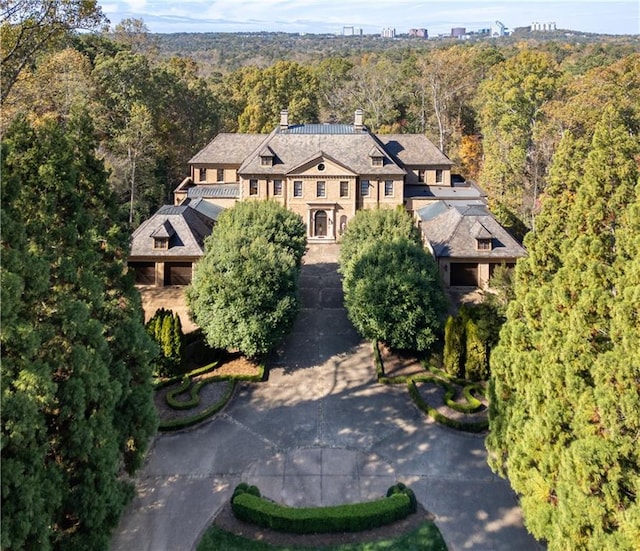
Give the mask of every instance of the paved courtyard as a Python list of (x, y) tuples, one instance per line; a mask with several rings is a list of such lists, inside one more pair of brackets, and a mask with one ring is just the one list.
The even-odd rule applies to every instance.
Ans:
[(292, 333), (269, 364), (269, 376), (267, 382), (239, 385), (232, 400), (222, 412), (194, 429), (157, 436), (136, 482), (137, 495), (124, 514), (112, 542), (112, 551), (173, 551), (194, 549), (201, 535), (242, 480), (258, 486), (266, 497), (291, 505), (325, 505), (379, 498), (396, 480), (409, 484), (422, 504), (434, 517), (451, 551), (525, 551), (542, 549), (523, 527), (520, 508), (507, 483), (492, 474), (487, 465), (483, 437), (457, 432), (432, 422), (413, 405), (404, 385), (386, 386), (376, 384), (371, 345), (361, 340), (348, 320), (344, 311), (337, 267), (337, 245), (312, 245), (305, 257), (301, 280), (303, 306)]

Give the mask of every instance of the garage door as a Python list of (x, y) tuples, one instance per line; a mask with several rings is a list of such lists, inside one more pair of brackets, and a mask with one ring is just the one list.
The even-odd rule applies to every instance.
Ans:
[(192, 271), (192, 263), (188, 262), (182, 263), (165, 263), (165, 285), (187, 285), (191, 283)]
[(129, 263), (129, 267), (135, 271), (135, 283), (139, 285), (155, 285), (155, 262), (134, 262), (133, 263)]
[(453, 286), (471, 286), (476, 287), (478, 284), (478, 267), (477, 263), (453, 263), (449, 265), (451, 270), (450, 285)]

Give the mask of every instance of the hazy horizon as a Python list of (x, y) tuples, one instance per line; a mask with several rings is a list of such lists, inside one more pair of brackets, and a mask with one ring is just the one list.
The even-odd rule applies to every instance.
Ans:
[(498, 20), (510, 29), (529, 26), (535, 21), (544, 24), (555, 23), (557, 29), (606, 34), (640, 34), (640, 3), (636, 0), (608, 1), (604, 0), (526, 1), (496, 1), (482, 0), (474, 2), (457, 0), (440, 1), (336, 0), (229, 0), (221, 1), (193, 0), (177, 3), (160, 0), (114, 0), (100, 4), (113, 26), (126, 18), (141, 18), (152, 33), (204, 32), (273, 32), (331, 34), (342, 34), (344, 26), (359, 29), (365, 34), (379, 34), (383, 28), (394, 28), (397, 34), (405, 34), (412, 28), (426, 28), (430, 36), (449, 33), (453, 27), (465, 27), (468, 32), (492, 27)]

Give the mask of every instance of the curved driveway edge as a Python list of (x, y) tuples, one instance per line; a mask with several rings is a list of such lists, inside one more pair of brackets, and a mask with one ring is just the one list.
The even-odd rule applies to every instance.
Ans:
[(195, 429), (157, 436), (144, 466), (136, 480), (137, 495), (124, 514), (112, 542), (112, 551), (173, 551), (194, 549), (200, 536), (242, 480), (257, 485), (265, 496), (290, 505), (322, 505), (362, 501), (381, 496), (397, 480), (411, 486), (422, 505), (432, 514), (451, 551), (523, 551), (543, 549), (523, 528), (520, 508), (508, 484), (489, 470), (482, 436), (455, 432), (432, 422), (412, 404), (405, 386), (377, 385), (371, 345), (361, 340), (346, 317), (337, 273), (337, 245), (310, 245), (301, 276), (302, 307), (293, 332), (269, 364), (269, 378), (265, 383), (241, 383), (224, 411)]

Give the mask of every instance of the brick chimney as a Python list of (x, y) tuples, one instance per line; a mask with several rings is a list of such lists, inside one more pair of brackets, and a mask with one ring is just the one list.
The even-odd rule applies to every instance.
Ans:
[(358, 108), (355, 112), (354, 125), (355, 130), (362, 130), (364, 125), (363, 124), (363, 110)]
[(280, 116), (280, 129), (283, 130), (288, 129), (289, 124), (288, 123), (288, 110), (285, 109), (281, 111)]

